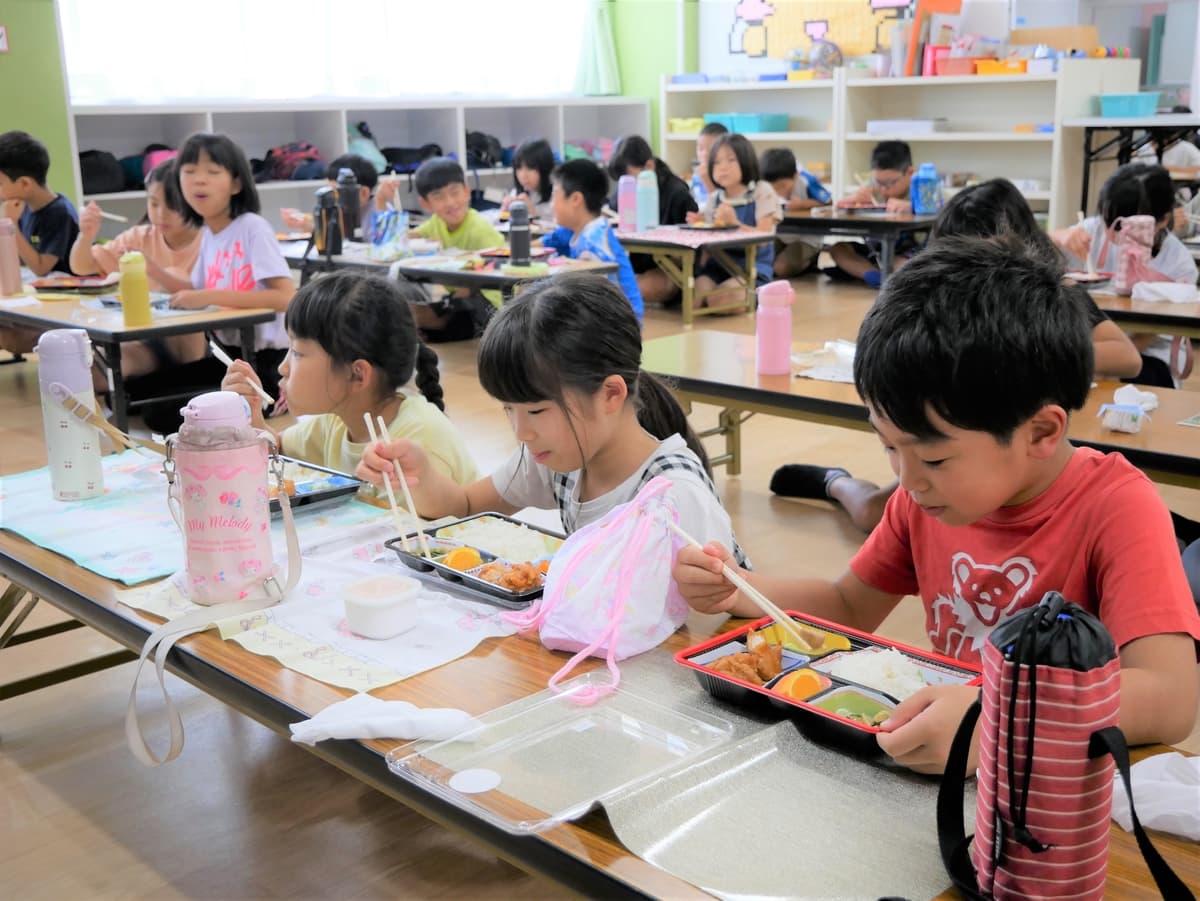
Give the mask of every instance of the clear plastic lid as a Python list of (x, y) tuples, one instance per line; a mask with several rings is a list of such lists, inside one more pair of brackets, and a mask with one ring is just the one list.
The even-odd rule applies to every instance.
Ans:
[(621, 688), (591, 705), (580, 703), (609, 678), (600, 671), (567, 681), (557, 691), (547, 690), (479, 717), (482, 726), (447, 741), (408, 744), (386, 755), (391, 771), (419, 784), (457, 806), (513, 834), (536, 833), (583, 815), (597, 803), (612, 799), (686, 763), (702, 757), (731, 738), (734, 726), (721, 718), (695, 712), (684, 714)]

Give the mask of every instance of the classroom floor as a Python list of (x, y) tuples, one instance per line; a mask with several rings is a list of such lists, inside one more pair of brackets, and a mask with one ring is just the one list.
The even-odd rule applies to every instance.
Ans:
[[(133, 668), (129, 664), (0, 703), (0, 869), (8, 896), (21, 899), (340, 897), (367, 898), (552, 898), (564, 890), (512, 867), (477, 846), (371, 790), (271, 731), (175, 678), (170, 686), (187, 724), (187, 746), (181, 758), (159, 770), (147, 770), (125, 747), (123, 715)], [(767, 488), (771, 472), (782, 463), (801, 461), (836, 464), (867, 478), (886, 481), (892, 474), (872, 434), (758, 415), (744, 425), (744, 472), (730, 479), (719, 469), (716, 479), (740, 541), (762, 572), (837, 576), (864, 537), (829, 503), (775, 499)], [(438, 346), (448, 409), (485, 472), (503, 460), (514, 446), (503, 413), (478, 385), (474, 364), (475, 342)], [(0, 475), (45, 465), (35, 362), (0, 367)], [(794, 340), (819, 343), (834, 338), (853, 339), (875, 292), (811, 277), (795, 281)], [(112, 643), (87, 629), (3, 650), (5, 682), (114, 649)], [(880, 631), (915, 644), (926, 644), (919, 603), (903, 602)], [(1159, 489), (1173, 510), (1200, 519), (1200, 492), (1163, 486)], [(646, 338), (681, 332), (678, 310), (650, 310), (646, 313)], [(753, 316), (700, 319), (696, 328), (752, 334)], [(44, 603), (24, 626), (30, 628), (63, 618)], [(700, 429), (716, 423), (716, 409), (697, 406), (692, 418)], [(1200, 754), (1200, 726), (1183, 746)], [(1185, 387), (1200, 394), (1200, 374)]]

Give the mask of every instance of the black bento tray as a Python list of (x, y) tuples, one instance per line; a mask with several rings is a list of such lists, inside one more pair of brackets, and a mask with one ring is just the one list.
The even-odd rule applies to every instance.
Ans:
[[(294, 494), (289, 495), (289, 505), (294, 509), (329, 501), (357, 493), (362, 484), (360, 480), (345, 473), (301, 460), (281, 455), (280, 459), (286, 464), (291, 463), (304, 468), (327, 474), (330, 478), (295, 481), (296, 490)], [(280, 515), (282, 511), (279, 497), (270, 498), (270, 510), (272, 515)], [(273, 474), (269, 476), (269, 483), (274, 484)]]
[[(881, 729), (838, 714), (834, 706), (840, 698), (866, 699), (865, 707), (893, 708), (899, 701), (882, 691), (825, 673), (821, 669), (838, 655), (872, 648), (895, 649), (930, 672), (943, 675), (947, 684), (979, 685), (982, 671), (977, 666), (798, 612), (784, 611), (798, 624), (828, 635), (819, 650), (807, 654), (784, 645), (782, 673), (760, 685), (711, 669), (709, 664), (722, 657), (745, 650), (745, 638), (748, 633), (770, 627), (774, 621), (766, 617), (676, 653), (675, 661), (693, 670), (701, 686), (715, 698), (742, 706), (769, 706), (792, 717), (800, 728), (844, 745), (859, 753), (871, 754), (880, 752), (875, 736)], [(818, 683), (819, 687), (802, 701), (775, 689), (789, 674), (808, 672), (791, 678), (804, 678)], [(826, 709), (819, 705), (824, 701), (833, 709)]]
[[(419, 572), (432, 572), (485, 602), (510, 609), (524, 609), (543, 594), (543, 585), (519, 593), (477, 577), (470, 571), (457, 570), (445, 565), (438, 559), (425, 558), (421, 553), (416, 531), (406, 534), (412, 552), (406, 552), (403, 547), (403, 538), (397, 537), (387, 540), (384, 545), (394, 551), (405, 565)], [(561, 541), (562, 535), (499, 513), (483, 512), (422, 530), (433, 549), (434, 545), (447, 551), (457, 547), (470, 546), (451, 538), (438, 538), (436, 532), (481, 518), (493, 518), (514, 524)], [(498, 561), (504, 563), (537, 562), (533, 561), (512, 561), (476, 548), (484, 562), (480, 566)], [(552, 556), (552, 552), (536, 559), (541, 560)]]

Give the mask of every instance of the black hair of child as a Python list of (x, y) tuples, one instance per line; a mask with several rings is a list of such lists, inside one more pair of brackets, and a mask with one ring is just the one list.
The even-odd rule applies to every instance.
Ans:
[(769, 148), (762, 153), (759, 161), (762, 180), (772, 184), (783, 179), (797, 178), (798, 166), (794, 153), (789, 148)]
[(989, 433), (1002, 445), (1010, 442), (1014, 430), (1047, 404), (1057, 404), (1069, 412), (1081, 408), (1090, 390), (1093, 371), (1091, 328), (1081, 297), (1062, 286), (1062, 267), (1012, 234), (990, 238), (944, 238), (930, 245), (889, 278), (860, 327), (854, 365), (855, 385), (864, 400), (900, 430), (924, 441), (945, 437), (930, 419), (930, 411), (956, 428)]
[(648, 142), (639, 135), (628, 135), (620, 138), (614, 148), (608, 167), (608, 175), (615, 180), (626, 174), (629, 167), (644, 168), (652, 159), (661, 198), (670, 179), (677, 177), (664, 160), (655, 156)]
[(707, 122), (699, 132), (699, 137), (714, 136), (721, 136), (729, 133), (729, 129), (724, 124), (717, 122)]
[(338, 271), (314, 278), (295, 293), (285, 314), (285, 327), (293, 337), (317, 342), (329, 355), (334, 366), (345, 367), (360, 359), (367, 361), (380, 375), (380, 400), (384, 399), (412, 380), (415, 371), (417, 387), (429, 402), (444, 411), (444, 394), (441, 386), (436, 353), (420, 340), (409, 306), (409, 302), (425, 302), (425, 295), (414, 284), (363, 273)]
[(760, 176), (758, 163), (753, 145), (744, 135), (737, 133), (727, 133), (716, 140), (710, 149), (708, 157), (708, 177), (711, 182), (723, 189), (727, 187), (716, 182), (713, 175), (717, 154), (720, 149), (728, 147), (733, 153), (741, 172), (741, 185), (748, 186), (759, 180)]
[(552, 173), (552, 180), (560, 185), (563, 196), (568, 197), (576, 192), (583, 193), (586, 209), (593, 215), (600, 215), (609, 191), (609, 182), (606, 174), (597, 163), (587, 159), (573, 159), (558, 165)]
[(627, 299), (607, 277), (585, 273), (565, 273), (538, 282), (501, 308), (488, 324), (480, 343), (477, 363), (481, 386), (501, 403), (555, 403), (573, 421), (567, 405), (568, 391), (591, 398), (609, 376), (619, 375), (624, 381), (642, 427), (660, 441), (678, 432), (711, 474), (707, 456), (681, 407), (662, 382), (641, 369), (642, 338), (640, 325)]
[(358, 154), (344, 154), (331, 161), (327, 167), (325, 178), (330, 181), (336, 181), (342, 168), (348, 168), (353, 172), (359, 185), (364, 186), (373, 191), (378, 186), (378, 173), (373, 163)]
[(1174, 188), (1168, 171), (1162, 166), (1137, 162), (1122, 165), (1110, 175), (1101, 188), (1099, 200), (1099, 209), (1106, 226), (1111, 226), (1117, 218), (1135, 215), (1151, 215), (1158, 223), (1171, 213), (1175, 204)]
[(466, 185), (466, 178), (462, 166), (455, 160), (449, 157), (435, 157), (422, 162), (414, 176), (415, 185), (419, 196), (424, 199), (434, 192), (454, 184)]
[(552, 193), (551, 175), (556, 164), (552, 148), (544, 138), (524, 141), (516, 149), (512, 158), (512, 167), (514, 171), (514, 188), (519, 193), (523, 193), (524, 189), (516, 177), (516, 169), (525, 168), (537, 171), (539, 175), (539, 196), (534, 202), (544, 203), (549, 201)]
[(44, 144), (24, 131), (13, 130), (0, 134), (0, 172), (14, 181), (22, 177), (31, 177), (39, 186), (45, 186), (50, 160), (48, 152)]
[(872, 170), (890, 170), (904, 173), (913, 166), (911, 148), (907, 142), (896, 140), (878, 142), (872, 150), (870, 160), (870, 166)]
[[(245, 213), (261, 213), (261, 206), (252, 170), (244, 151), (231, 139), (224, 134), (195, 133), (186, 140), (177, 157), (177, 171), (181, 175), (184, 166), (197, 164), (202, 153), (219, 166), (229, 172), (241, 189), (230, 198), (230, 218), (235, 219)], [(195, 226), (203, 226), (203, 218), (187, 204), (185, 197), (183, 214), (186, 221)]]
[(1009, 233), (1014, 234), (1053, 261), (1060, 260), (1059, 252), (1045, 231), (1038, 223), (1023, 194), (1008, 179), (996, 178), (963, 189), (947, 202), (933, 224), (929, 239), (930, 243), (949, 237), (989, 237)]
[[(162, 188), (164, 205), (170, 210), (184, 216), (186, 204), (183, 198), (179, 183), (176, 158), (170, 158), (158, 164), (145, 176), (145, 186), (148, 190), (153, 184), (159, 184)], [(149, 220), (148, 213), (142, 217), (141, 224), (147, 224)]]

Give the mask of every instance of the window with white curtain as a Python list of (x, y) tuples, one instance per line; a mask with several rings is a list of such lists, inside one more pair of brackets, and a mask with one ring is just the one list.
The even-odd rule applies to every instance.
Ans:
[(201, 4), (138, 0), (59, 0), (71, 103), (77, 105), (232, 100), (240, 101), (327, 98), (392, 98), (457, 94), (528, 97), (572, 92), (591, 0), (293, 0), (206, 0)]

